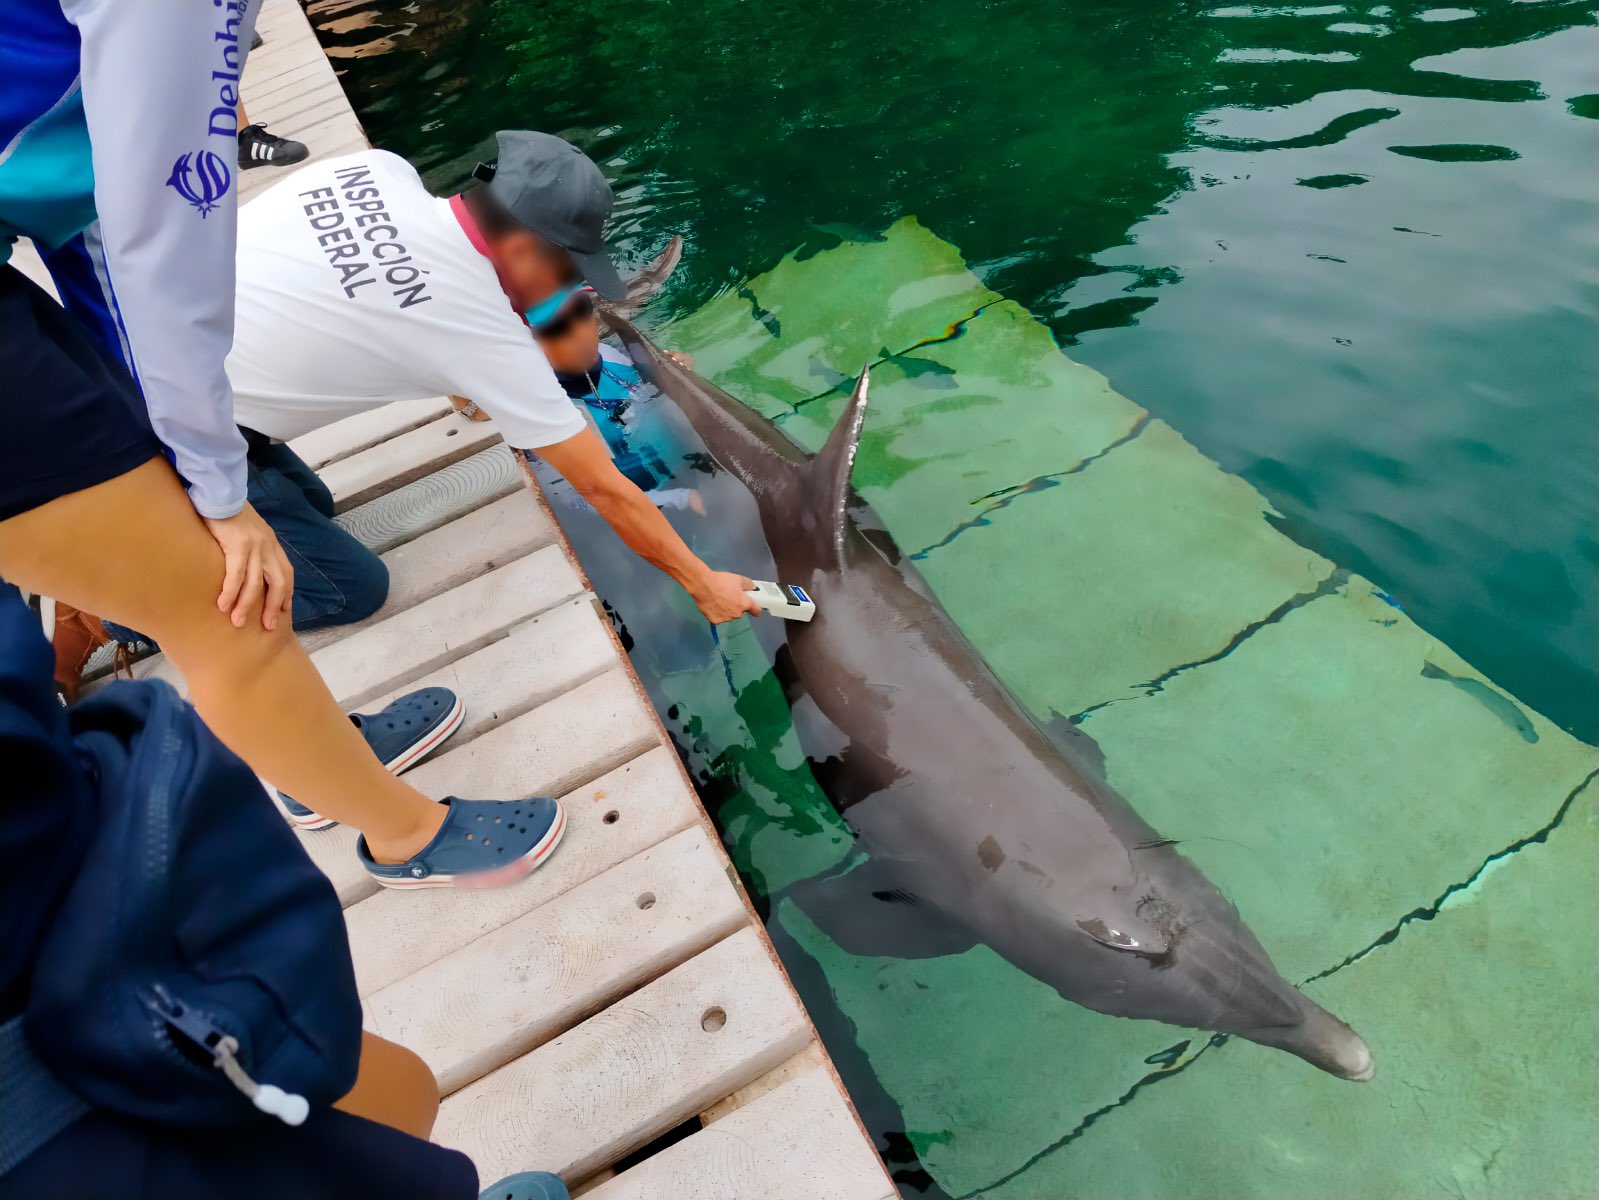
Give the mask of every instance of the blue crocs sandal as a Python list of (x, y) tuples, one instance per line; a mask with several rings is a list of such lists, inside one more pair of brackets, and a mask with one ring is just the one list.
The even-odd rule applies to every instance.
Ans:
[(558, 1176), (544, 1172), (523, 1172), (505, 1178), (480, 1193), (479, 1200), (570, 1200), (569, 1192)]
[(371, 856), (363, 835), (357, 842), (357, 858), (381, 886), (400, 889), (430, 887), (491, 888), (513, 883), (529, 874), (553, 852), (565, 832), (565, 814), (556, 800), (544, 798), (503, 801), (481, 801), (447, 797), (443, 802), (449, 809), (441, 829), (419, 853), (401, 864), (378, 864)]
[[(464, 721), (464, 704), (452, 691), (443, 687), (427, 687), (402, 696), (377, 714), (350, 714), (350, 719), (361, 732), (374, 753), (389, 771), (398, 774), (414, 765), (448, 739)], [(280, 791), (277, 795), (281, 807), (293, 825), (307, 832), (335, 827), (337, 822), (322, 816)]]

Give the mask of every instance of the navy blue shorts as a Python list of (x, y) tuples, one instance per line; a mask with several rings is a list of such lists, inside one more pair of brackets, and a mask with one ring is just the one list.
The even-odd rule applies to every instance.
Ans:
[(479, 1178), (468, 1157), (349, 1114), (323, 1109), (297, 1129), (267, 1119), (244, 1127), (213, 1130), (169, 1130), (95, 1112), (82, 1118), (0, 1178), (0, 1200), (362, 1200), (477, 1200)]
[(153, 431), (141, 396), (130, 374), (97, 337), (12, 265), (0, 265), (0, 446), (0, 520), (8, 519), (71, 493), (113, 479), (164, 453)]

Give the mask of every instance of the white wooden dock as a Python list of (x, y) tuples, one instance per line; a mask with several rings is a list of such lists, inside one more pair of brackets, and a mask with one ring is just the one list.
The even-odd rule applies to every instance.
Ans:
[[(371, 710), (422, 684), (446, 684), (465, 700), (466, 721), (441, 752), (405, 776), (425, 794), (502, 798), (541, 793), (561, 797), (569, 822), (563, 846), (524, 883), (493, 891), (383, 892), (356, 863), (352, 830), (302, 834), (304, 846), (333, 881), (343, 901), (368, 1027), (422, 1055), (445, 1093), (435, 1139), (472, 1155), (486, 1183), (515, 1170), (550, 1169), (597, 1200), (879, 1200), (896, 1195), (677, 757), (541, 497), (488, 424), (460, 419), (442, 398), (394, 405), (310, 434), (294, 447), (324, 478), (361, 537), (382, 553), (393, 580), (386, 607), (366, 623), (304, 637), (330, 689), (347, 709)], [(242, 90), (251, 119), (311, 146), (314, 160), (366, 146), (360, 127), (302, 12), (292, 0), (266, 0), (258, 27), (266, 42), (249, 57)], [(696, 1117), (704, 1127), (618, 1175), (615, 1163)], [(241, 178), (243, 200), (285, 177), (285, 172), (256, 168)], [(159, 658), (140, 665), (140, 674), (173, 675)]]

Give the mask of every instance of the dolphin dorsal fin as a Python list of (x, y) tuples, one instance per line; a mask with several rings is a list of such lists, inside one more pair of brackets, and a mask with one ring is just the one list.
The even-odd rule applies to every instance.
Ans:
[(845, 409), (821, 450), (811, 462), (807, 487), (810, 504), (822, 531), (835, 555), (842, 555), (851, 476), (866, 416), (869, 385), (869, 366), (865, 366), (859, 376)]

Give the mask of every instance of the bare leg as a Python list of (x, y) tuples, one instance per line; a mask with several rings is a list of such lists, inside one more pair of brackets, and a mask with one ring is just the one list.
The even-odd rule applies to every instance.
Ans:
[(0, 577), (153, 636), (187, 679), (195, 707), (213, 731), (260, 774), (314, 810), (362, 831), (378, 861), (401, 862), (422, 848), (442, 824), (446, 810), (387, 773), (335, 702), (284, 620), (273, 633), (252, 620), (239, 630), (215, 606), (224, 567), (220, 549), (192, 508), (177, 476), (163, 460), (153, 459), (132, 472), (0, 522)]
[(425, 1140), (430, 1136), (439, 1106), (439, 1093), (434, 1076), (420, 1057), (403, 1047), (363, 1031), (362, 1050), (356, 1084), (334, 1107), (344, 1112), (383, 1124)]
[(250, 123), (248, 119), (245, 107), (241, 99), (238, 104), (236, 109), (237, 121), (237, 127), (241, 130), (247, 127)]

